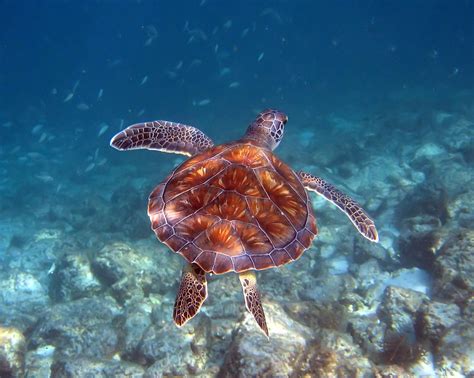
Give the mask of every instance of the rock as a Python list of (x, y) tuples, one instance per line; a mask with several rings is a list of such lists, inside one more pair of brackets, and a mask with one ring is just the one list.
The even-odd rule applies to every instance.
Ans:
[(429, 300), (427, 296), (419, 292), (408, 289), (399, 288), (399, 287), (388, 286), (385, 290), (382, 298), (382, 302), (378, 309), (378, 314), (380, 319), (387, 324), (388, 328), (392, 330), (401, 331), (407, 330), (408, 331), (414, 330), (414, 323), (417, 312), (422, 303)]
[(343, 332), (346, 329), (348, 321), (348, 314), (346, 308), (337, 301), (330, 303), (323, 303), (312, 301), (297, 301), (299, 302), (288, 303), (284, 305), (285, 312), (286, 312), (295, 320), (299, 323), (304, 325), (312, 329), (317, 329), (324, 328)]
[(180, 276), (181, 268), (181, 264), (180, 259), (171, 259), (168, 250), (165, 254), (158, 251), (154, 241), (152, 247), (141, 248), (139, 252), (127, 245), (122, 243), (115, 243), (107, 245), (94, 256), (92, 264), (95, 275), (105, 286), (110, 286), (113, 294), (117, 301), (122, 304), (126, 303), (131, 300), (136, 300), (152, 293), (164, 294), (174, 289)]
[(131, 308), (127, 309), (124, 315), (124, 322), (121, 328), (124, 332), (123, 341), (123, 347), (121, 352), (123, 358), (131, 361), (135, 361), (141, 364), (145, 364), (147, 361), (137, 359), (138, 349), (143, 338), (144, 334), (151, 325), (151, 321), (150, 317), (151, 313), (151, 305), (149, 309), (144, 305), (138, 307), (132, 306)]
[(380, 243), (372, 243), (368, 244), (367, 241), (362, 238), (356, 238), (354, 241), (354, 247), (353, 254), (355, 263), (361, 264), (371, 259), (375, 259), (382, 263), (386, 270), (394, 266), (397, 262), (394, 256), (395, 255), (394, 246), (393, 247), (395, 236), (387, 232), (380, 232)]
[(448, 149), (454, 152), (461, 152), (468, 151), (472, 150), (472, 141), (474, 137), (474, 124), (471, 120), (464, 118), (459, 118), (446, 129), (446, 134), (442, 140)]
[(418, 308), (416, 323), (416, 328), (421, 337), (429, 340), (435, 348), (437, 347), (447, 330), (462, 320), (460, 310), (458, 306), (454, 304), (448, 304), (437, 302), (425, 302)]
[(452, 301), (462, 307), (466, 306), (467, 301), (474, 296), (474, 254), (471, 252), (474, 251), (474, 230), (465, 229), (461, 229), (446, 242), (442, 247), (437, 257), (433, 267), (434, 285), (433, 293), (436, 299)]
[(472, 318), (457, 323), (447, 330), (437, 348), (436, 369), (438, 376), (471, 377), (474, 371), (474, 322)]
[(371, 361), (378, 363), (382, 363), (382, 356), (384, 349), (384, 339), (386, 328), (386, 324), (382, 322), (377, 318), (373, 316), (367, 316), (354, 316), (350, 318), (348, 330), (356, 344), (359, 345)]
[(14, 328), (10, 328), (0, 327), (0, 376), (3, 377), (19, 377), (23, 376), (24, 372), (25, 357), (26, 345), (25, 338), (19, 330)]
[(40, 347), (35, 350), (29, 351), (26, 356), (26, 369), (25, 367), (27, 377), (51, 377), (51, 367), (54, 361), (53, 356), (54, 358), (55, 347), (50, 345), (45, 345)]
[(45, 289), (36, 278), (32, 274), (20, 272), (13, 272), (5, 278), (0, 280), (0, 324), (17, 327), (22, 331), (24, 331), (34, 324), (39, 316), (49, 304), (49, 298)]
[(449, 202), (448, 207), (448, 213), (450, 218), (456, 220), (457, 224), (461, 227), (469, 229), (474, 223), (474, 191), (468, 191), (459, 195)]
[(244, 318), (233, 334), (233, 338), (219, 375), (223, 377), (237, 377), (260, 376), (264, 377), (281, 376), (288, 376), (297, 372), (297, 368), (306, 349), (311, 346), (307, 339), (311, 339), (313, 333), (310, 329), (291, 319), (278, 304), (265, 302), (264, 307), (270, 336), (269, 340), (258, 328), (251, 314), (245, 313)]
[(418, 162), (420, 160), (425, 160), (430, 161), (434, 158), (438, 156), (446, 154), (446, 150), (441, 146), (438, 145), (434, 143), (426, 143), (422, 145), (416, 150), (413, 160), (414, 162)]
[(51, 370), (52, 376), (57, 377), (100, 377), (98, 378), (118, 377), (131, 378), (142, 377), (144, 373), (144, 369), (140, 366), (127, 362), (118, 360), (85, 358), (77, 358), (79, 359), (61, 360), (55, 361)]
[(320, 330), (312, 340), (308, 342), (308, 346), (304, 351), (300, 359), (294, 361), (294, 376), (337, 377), (367, 377), (372, 376), (373, 366), (369, 360), (363, 354), (358, 345), (354, 344), (350, 336), (344, 333), (328, 330)]
[(400, 262), (405, 267), (418, 267), (429, 270), (432, 268), (440, 242), (440, 236), (438, 232), (441, 228), (442, 224), (439, 218), (428, 215), (422, 215), (403, 219), (401, 234), (399, 245), (400, 251)]
[(321, 303), (325, 303), (337, 301), (343, 293), (352, 291), (356, 286), (356, 281), (350, 274), (342, 275), (333, 275), (325, 274), (308, 282), (308, 287), (303, 288), (298, 291), (299, 297), (303, 300), (317, 301)]
[(60, 259), (53, 274), (53, 279), (50, 288), (52, 297), (60, 301), (70, 301), (85, 297), (92, 297), (102, 291), (102, 286), (92, 273), (89, 259), (85, 255), (78, 253), (68, 253)]
[(152, 365), (147, 369), (145, 377), (155, 377), (159, 375), (186, 376), (200, 374), (204, 373), (204, 369), (208, 358), (209, 344), (211, 340), (209, 336), (210, 328), (210, 319), (200, 313), (197, 324), (189, 323), (183, 328), (178, 328), (173, 322), (168, 322), (162, 325), (154, 325), (148, 328), (144, 334), (136, 354), (138, 361), (143, 361), (148, 365)]
[(120, 310), (111, 297), (94, 297), (80, 299), (75, 301), (56, 305), (50, 308), (42, 315), (32, 333), (30, 340), (31, 347), (36, 348), (43, 345), (53, 345), (56, 349), (56, 358), (75, 358), (80, 356), (98, 358), (104, 358), (114, 354), (118, 347), (119, 337), (114, 325), (121, 314)]

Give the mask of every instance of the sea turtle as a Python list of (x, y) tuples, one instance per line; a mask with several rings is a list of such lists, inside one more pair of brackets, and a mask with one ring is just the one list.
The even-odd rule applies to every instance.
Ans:
[(173, 312), (174, 322), (180, 327), (196, 315), (207, 296), (206, 274), (238, 273), (243, 290), (247, 310), (252, 314), (263, 332), (268, 336), (267, 326), (254, 271), (278, 267), (298, 259), (311, 244), (317, 233), (316, 221), (306, 189), (317, 193), (334, 204), (347, 215), (360, 233), (370, 241), (377, 242), (378, 236), (375, 224), (357, 203), (323, 179), (304, 172), (295, 172), (271, 152), (280, 144), (288, 117), (280, 111), (269, 109), (260, 113), (250, 125), (242, 138), (236, 141), (215, 146), (212, 140), (197, 128), (168, 121), (155, 121), (132, 125), (115, 135), (110, 142), (111, 146), (119, 150), (144, 149), (183, 154), (191, 157), (176, 168), (149, 196), (148, 211), (152, 228), (159, 240), (186, 260)]

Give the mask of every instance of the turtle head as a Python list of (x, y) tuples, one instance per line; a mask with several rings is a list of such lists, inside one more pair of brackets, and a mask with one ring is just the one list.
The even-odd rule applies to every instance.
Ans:
[(288, 117), (283, 113), (279, 111), (271, 109), (268, 109), (261, 112), (253, 122), (249, 126), (243, 139), (246, 140), (253, 140), (258, 142), (262, 147), (266, 147), (273, 150), (279, 145), (283, 136), (285, 123), (288, 121)]

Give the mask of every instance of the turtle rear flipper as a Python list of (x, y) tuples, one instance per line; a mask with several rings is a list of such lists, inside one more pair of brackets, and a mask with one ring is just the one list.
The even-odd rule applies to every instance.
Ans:
[(374, 223), (358, 203), (326, 181), (319, 177), (303, 172), (298, 172), (298, 175), (302, 183), (308, 190), (313, 191), (324, 197), (327, 200), (333, 203), (348, 216), (352, 223), (363, 236), (373, 242), (379, 242), (378, 233)]
[(252, 271), (247, 271), (239, 274), (239, 278), (242, 286), (243, 292), (245, 298), (245, 302), (247, 310), (253, 315), (257, 323), (266, 336), (269, 337), (269, 335), (264, 312), (261, 300), (259, 291), (257, 287), (256, 274)]
[(199, 311), (207, 296), (207, 283), (205, 273), (197, 264), (187, 264), (183, 270), (183, 272), (180, 285), (174, 306), (173, 317), (175, 324), (180, 327), (195, 316)]
[(183, 154), (189, 156), (202, 152), (214, 146), (214, 142), (200, 130), (194, 127), (167, 121), (154, 121), (152, 122), (141, 123), (132, 125), (115, 135), (110, 141), (110, 145), (118, 150), (145, 149), (155, 150), (165, 152)]

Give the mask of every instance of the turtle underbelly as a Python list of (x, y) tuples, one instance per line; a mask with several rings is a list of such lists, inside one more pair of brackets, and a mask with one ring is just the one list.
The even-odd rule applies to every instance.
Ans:
[(185, 162), (150, 194), (148, 212), (154, 230), (159, 240), (184, 257), (187, 261), (197, 263), (204, 271), (220, 274), (230, 271), (240, 272), (252, 269), (264, 269), (279, 266), (296, 259), (308, 248), (317, 232), (314, 216), (306, 193), (293, 171), (269, 152), (248, 144), (235, 144), (216, 147)]

